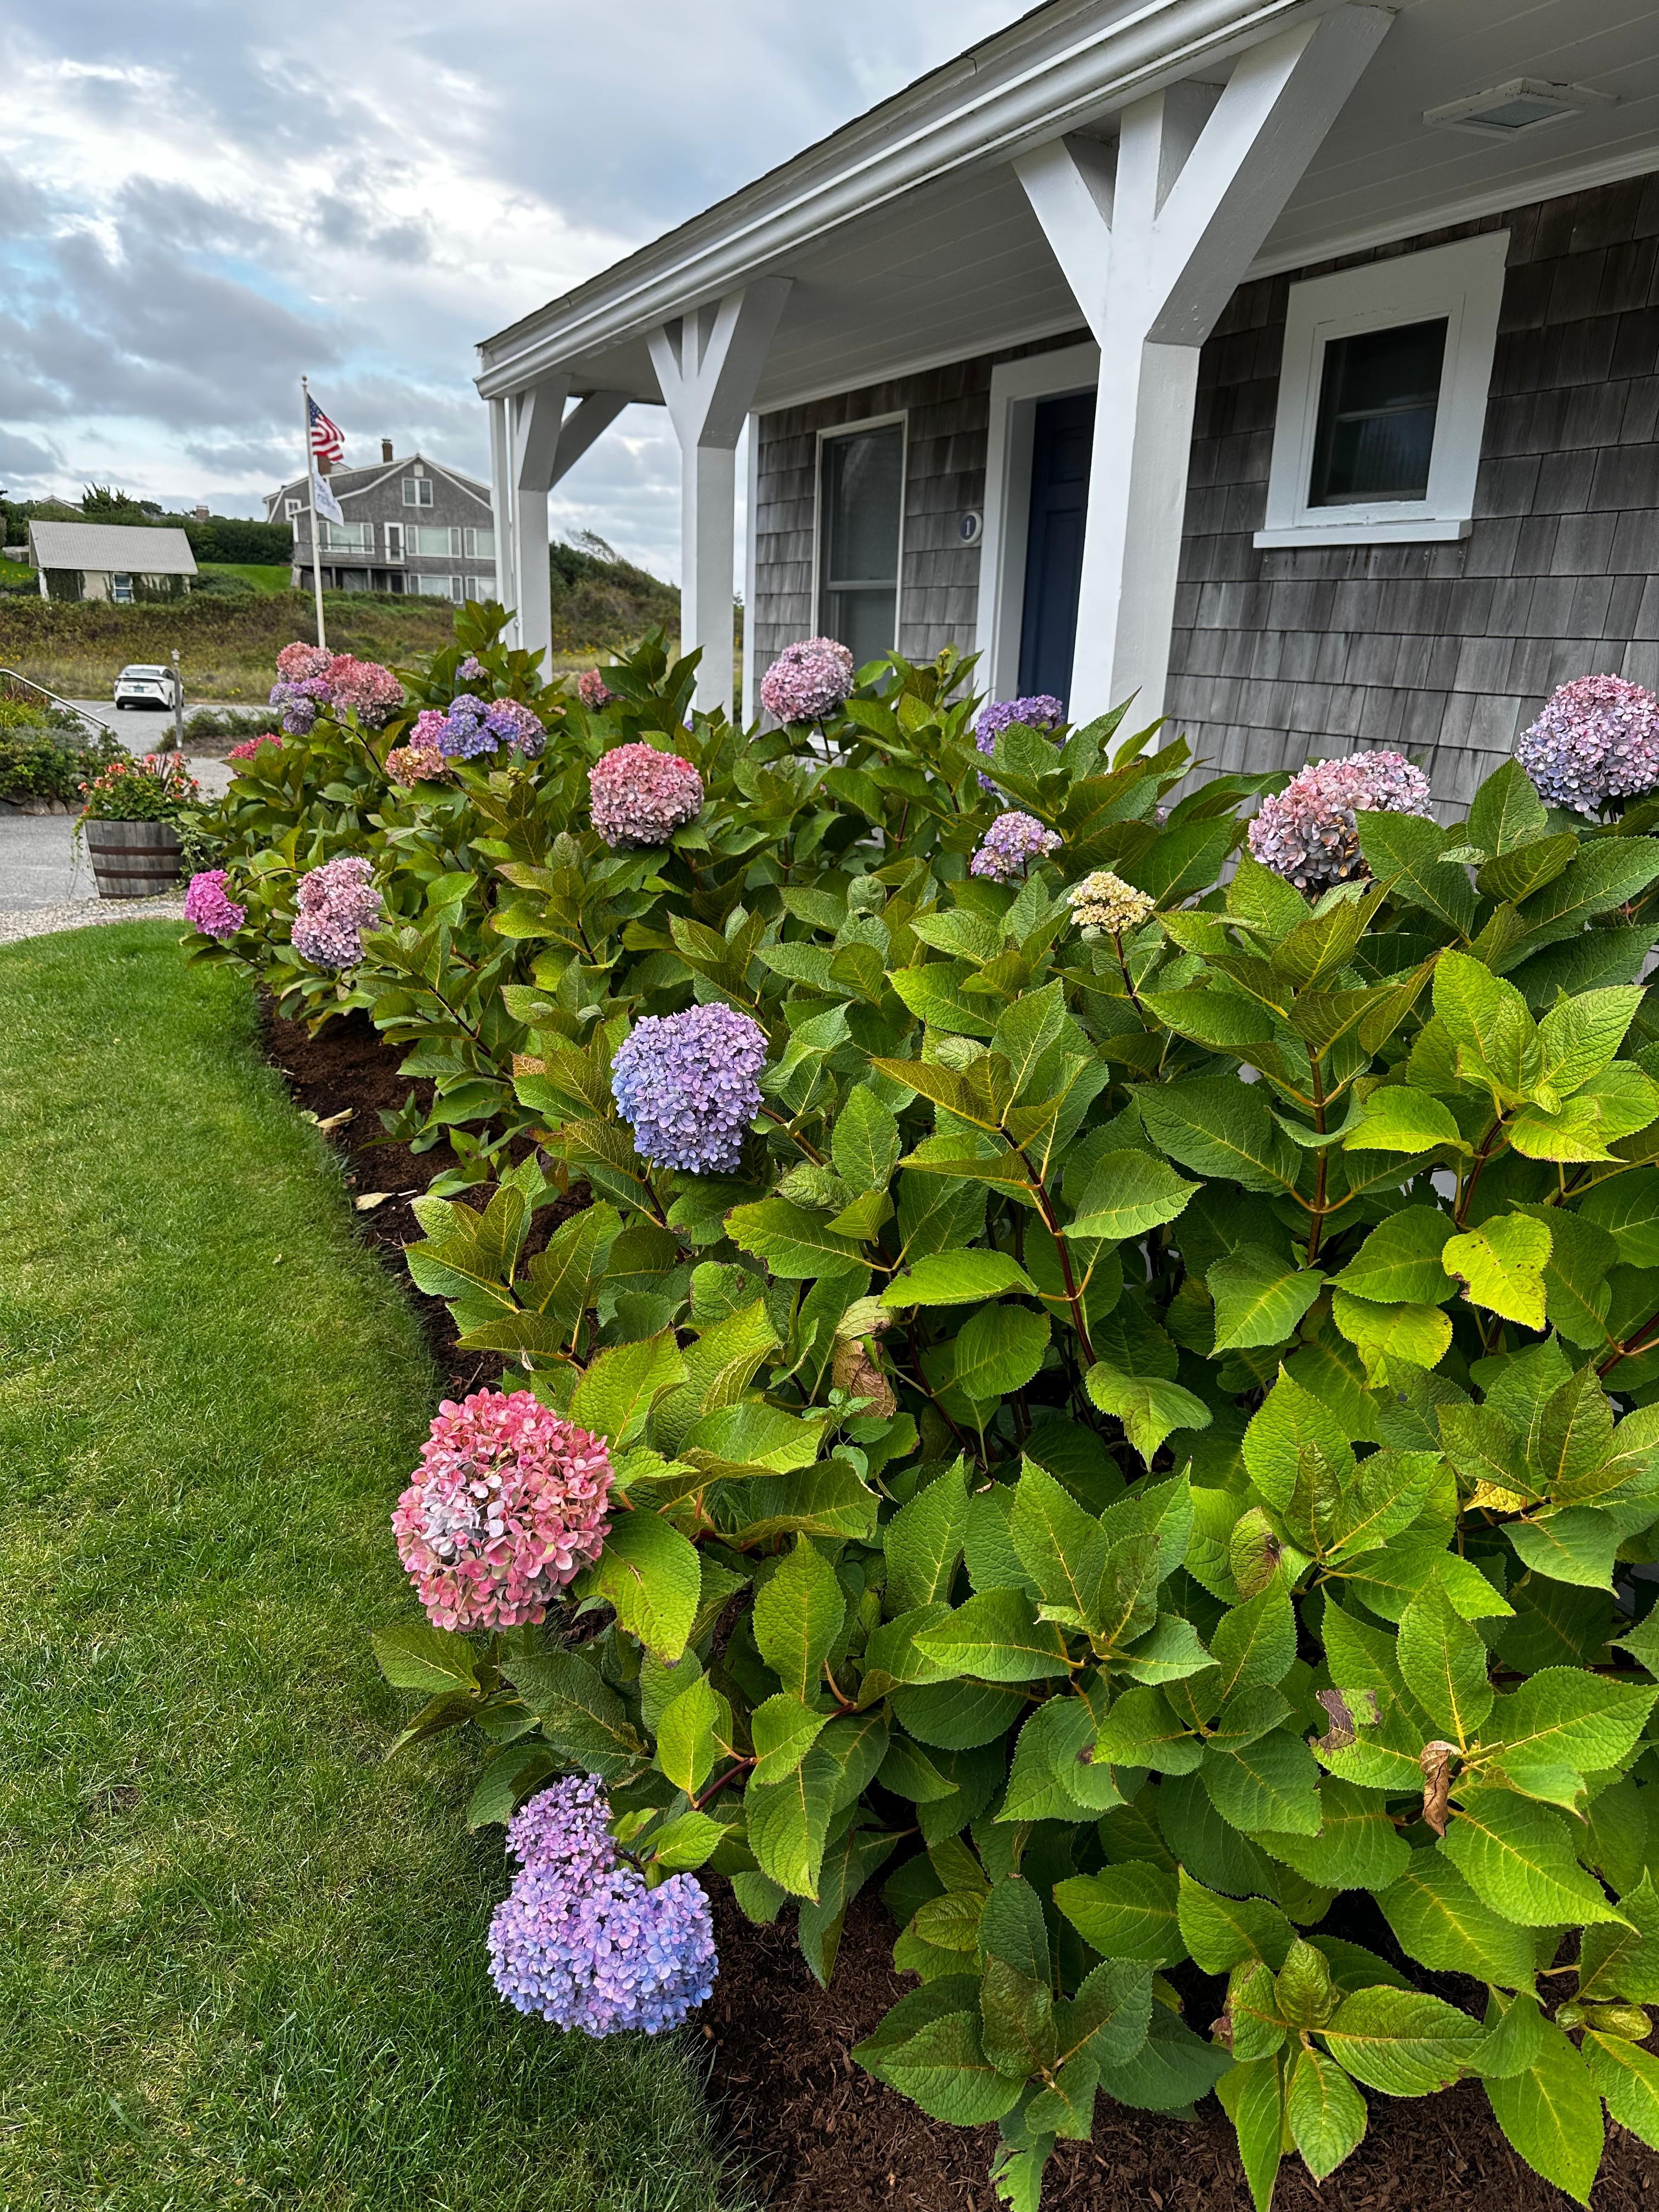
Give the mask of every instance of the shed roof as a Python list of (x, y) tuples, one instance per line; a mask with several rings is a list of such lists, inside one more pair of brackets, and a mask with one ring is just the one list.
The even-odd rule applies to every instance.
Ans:
[(97, 523), (35, 521), (29, 524), (29, 538), (34, 562), (41, 568), (80, 570), (83, 572), (196, 575), (198, 567), (186, 535), (182, 529)]

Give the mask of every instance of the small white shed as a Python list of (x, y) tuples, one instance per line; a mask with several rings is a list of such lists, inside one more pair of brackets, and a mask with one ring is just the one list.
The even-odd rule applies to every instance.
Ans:
[[(181, 529), (93, 523), (35, 521), (29, 525), (30, 558), (39, 574), (41, 596), (109, 600), (126, 605), (141, 597), (187, 592), (198, 568), (186, 534)], [(76, 577), (77, 584), (55, 587), (48, 586), (50, 575)]]

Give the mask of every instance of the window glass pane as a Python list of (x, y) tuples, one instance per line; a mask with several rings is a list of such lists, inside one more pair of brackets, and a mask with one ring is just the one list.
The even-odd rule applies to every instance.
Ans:
[(819, 623), (823, 631), (846, 644), (860, 665), (894, 647), (900, 552), (905, 427), (896, 423), (824, 441), (822, 456)]
[(1442, 319), (1333, 339), (1325, 347), (1310, 506), (1422, 500), (1426, 496), (1448, 326)]

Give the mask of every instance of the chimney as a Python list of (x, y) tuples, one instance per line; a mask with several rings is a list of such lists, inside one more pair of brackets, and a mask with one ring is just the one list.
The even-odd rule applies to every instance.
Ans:
[(383, 463), (391, 463), (394, 457), (392, 440), (383, 437), (381, 441), (381, 452)]
[(204, 523), (210, 520), (210, 508), (206, 503), (196, 505), (193, 510), (193, 519)]

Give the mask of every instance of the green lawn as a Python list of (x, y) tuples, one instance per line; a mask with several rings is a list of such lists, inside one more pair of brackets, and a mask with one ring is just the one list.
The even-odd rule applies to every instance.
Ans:
[(288, 564), (268, 564), (210, 562), (199, 563), (201, 574), (234, 575), (251, 584), (258, 592), (270, 593), (281, 592), (291, 589), (291, 569)]
[(170, 925), (143, 922), (46, 938), (0, 951), (0, 1109), (7, 1139), (0, 1215), (0, 2203), (10, 2212), (176, 2212), (248, 2205), (371, 2212), (712, 2212), (724, 2193), (686, 2049), (633, 2037), (593, 2045), (511, 2014), (488, 1984), (482, 1936), (505, 1881), (499, 1831), (466, 1836), (464, 1759), (453, 1747), (381, 1764), (398, 1711), (368, 1659), (367, 1630), (410, 1613), (386, 1519), (426, 1427), (434, 1382), (412, 1316), (374, 1260), (356, 1245), (334, 1168), (257, 1054), (249, 994), (224, 970), (185, 968)]

